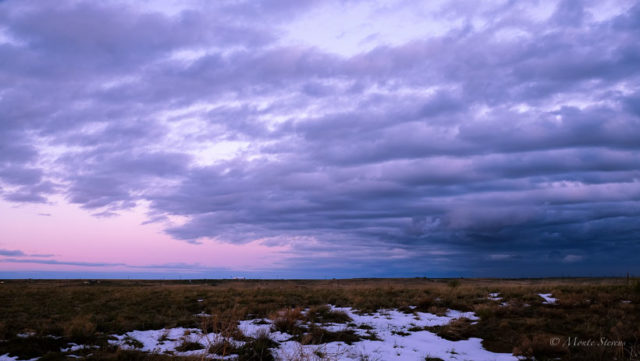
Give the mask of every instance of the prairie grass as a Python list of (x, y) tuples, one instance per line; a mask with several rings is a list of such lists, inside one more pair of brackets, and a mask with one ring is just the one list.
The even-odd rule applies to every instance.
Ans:
[[(458, 339), (477, 337), (483, 339), (483, 346), (490, 351), (512, 353), (539, 360), (557, 358), (564, 360), (598, 360), (629, 359), (632, 352), (637, 352), (640, 338), (640, 282), (636, 279), (538, 279), (514, 280), (477, 279), (434, 280), (418, 279), (291, 280), (122, 281), (110, 280), (86, 283), (80, 280), (48, 281), (24, 280), (6, 280), (0, 286), (0, 341), (0, 355), (8, 353), (26, 358), (47, 355), (47, 359), (64, 358), (59, 349), (71, 342), (99, 346), (87, 360), (165, 360), (165, 356), (120, 350), (107, 344), (108, 336), (132, 331), (178, 327), (197, 328), (224, 335), (222, 339), (203, 346), (212, 351), (212, 344), (230, 345), (229, 340), (242, 337), (237, 328), (237, 320), (271, 318), (275, 328), (291, 334), (302, 341), (315, 344), (335, 339), (336, 335), (326, 334), (313, 324), (350, 322), (349, 317), (326, 306), (351, 307), (364, 313), (386, 308), (409, 313), (417, 311), (442, 315), (449, 309), (475, 312), (480, 319), (477, 323), (461, 321), (434, 330), (445, 338)], [(549, 344), (552, 337), (623, 341), (624, 347), (575, 347)], [(242, 352), (246, 360), (257, 357), (269, 358), (269, 342), (252, 338)], [(559, 300), (553, 305), (544, 304), (538, 293), (550, 293)], [(489, 300), (489, 293), (499, 293), (501, 301)], [(32, 332), (34, 337), (22, 338), (17, 335)], [(205, 312), (212, 317), (196, 317)], [(224, 348), (215, 352), (232, 352)], [(301, 321), (312, 324), (308, 328)]]

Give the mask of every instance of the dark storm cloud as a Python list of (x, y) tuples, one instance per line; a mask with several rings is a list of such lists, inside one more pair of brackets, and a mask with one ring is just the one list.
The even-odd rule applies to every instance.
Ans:
[[(638, 37), (640, 7), (614, 3), (621, 14), (599, 21), (595, 2), (559, 1), (547, 19), (535, 18), (526, 4), (518, 2), (461, 9), (455, 3), (442, 6), (441, 16), (454, 24), (441, 36), (419, 36), (402, 44), (386, 44), (352, 55), (284, 41), (288, 22), (311, 14), (316, 3), (283, 1), (202, 3), (172, 14), (111, 3), (68, 2), (49, 4), (10, 1), (0, 4), (1, 33), (0, 56), (4, 61), (0, 69), (0, 176), (2, 197), (12, 202), (46, 202), (51, 194), (59, 194), (97, 215), (108, 216), (143, 202), (150, 204), (150, 221), (164, 222), (175, 215), (187, 217), (185, 223), (165, 225), (174, 238), (197, 243), (211, 237), (223, 242), (246, 243), (257, 239), (268, 245), (289, 245), (292, 253), (280, 265), (319, 276), (328, 271), (365, 276), (371, 268), (381, 268), (381, 275), (459, 274), (482, 275), (616, 272), (636, 265), (640, 227), (640, 48)], [(221, 157), (230, 142), (238, 142), (240, 147)], [(517, 264), (523, 272), (510, 271)]]

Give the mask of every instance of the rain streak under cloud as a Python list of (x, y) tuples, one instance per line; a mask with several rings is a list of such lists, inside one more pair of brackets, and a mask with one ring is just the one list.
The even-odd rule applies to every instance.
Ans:
[[(67, 273), (170, 275), (275, 277), (607, 275), (638, 271), (640, 242), (640, 5), (633, 1), (540, 1), (438, 2), (388, 1), (214, 1), (166, 2), (16, 1), (0, 1), (0, 198), (0, 226), (12, 232), (0, 232), (0, 274), (23, 276), (40, 269), (45, 276)], [(103, 231), (78, 233), (72, 239), (34, 231), (44, 222), (57, 231), (108, 224)], [(120, 228), (127, 250), (110, 240)], [(153, 257), (154, 241), (164, 256)]]

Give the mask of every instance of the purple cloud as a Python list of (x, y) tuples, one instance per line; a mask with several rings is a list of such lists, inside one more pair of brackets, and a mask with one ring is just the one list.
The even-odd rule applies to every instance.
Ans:
[[(456, 3), (444, 3), (430, 20), (447, 22), (431, 34), (417, 33), (409, 41), (385, 41), (399, 34), (363, 33), (359, 44), (370, 47), (348, 54), (324, 46), (315, 34), (302, 34), (308, 43), (291, 41), (294, 21), (315, 16), (321, 3), (331, 8), (333, 3), (279, 1), (200, 3), (180, 9), (148, 9), (114, 3), (69, 2), (42, 4), (7, 1), (0, 5), (0, 115), (0, 196), (11, 202), (46, 202), (55, 194), (96, 214), (106, 215), (147, 203), (151, 220), (163, 222), (170, 216), (185, 216), (185, 224), (166, 224), (166, 232), (177, 239), (195, 243), (209, 239), (242, 244), (258, 239), (293, 245), (289, 269), (315, 269), (315, 274), (326, 272), (322, 262), (359, 276), (378, 264), (384, 274), (417, 275), (426, 272), (481, 274), (509, 274), (515, 262), (532, 275), (568, 269), (588, 273), (587, 260), (601, 274), (637, 266), (637, 239), (640, 234), (640, 69), (639, 20), (640, 6), (611, 1), (609, 17), (599, 14), (596, 1), (562, 1), (546, 12), (523, 3), (485, 4), (463, 9)], [(416, 6), (397, 3), (389, 11)], [(326, 249), (330, 258), (314, 259)], [(374, 263), (375, 253), (389, 256)]]

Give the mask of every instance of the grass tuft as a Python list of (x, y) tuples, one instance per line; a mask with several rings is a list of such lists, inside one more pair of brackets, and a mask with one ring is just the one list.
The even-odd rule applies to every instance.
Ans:
[(273, 329), (280, 332), (287, 333), (293, 335), (299, 335), (307, 330), (302, 325), (302, 321), (306, 319), (300, 308), (288, 308), (277, 312), (272, 315), (273, 323)]
[(307, 311), (306, 315), (306, 319), (311, 322), (320, 323), (347, 323), (352, 321), (351, 317), (347, 313), (343, 311), (336, 310), (332, 310), (328, 305), (324, 305), (320, 306), (316, 306), (312, 307)]
[(237, 361), (274, 361), (275, 359), (270, 349), (279, 346), (276, 342), (270, 339), (269, 335), (265, 332), (257, 335), (256, 338), (246, 342), (243, 346), (238, 349), (238, 356)]
[(362, 340), (360, 336), (356, 334), (354, 330), (344, 330), (332, 332), (313, 324), (309, 327), (309, 331), (303, 335), (296, 338), (297, 341), (304, 345), (310, 344), (315, 345), (323, 344), (331, 342), (343, 342), (350, 345), (354, 342)]

